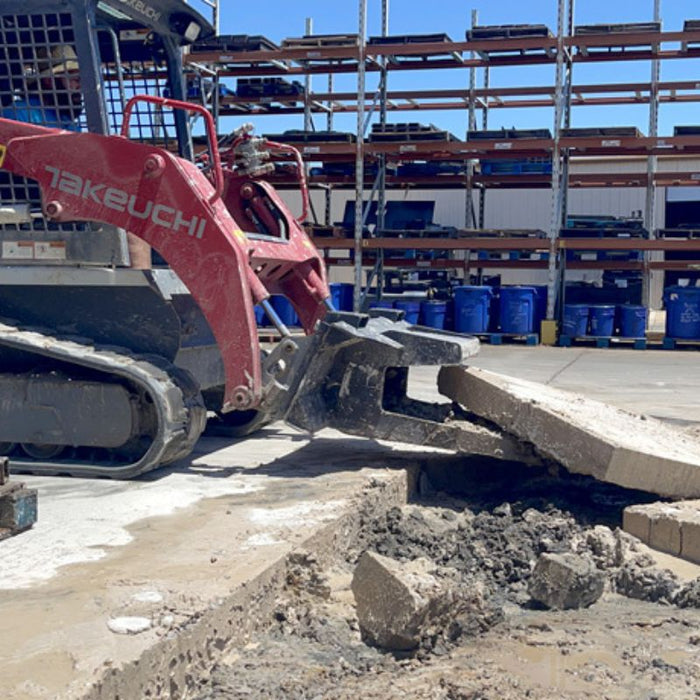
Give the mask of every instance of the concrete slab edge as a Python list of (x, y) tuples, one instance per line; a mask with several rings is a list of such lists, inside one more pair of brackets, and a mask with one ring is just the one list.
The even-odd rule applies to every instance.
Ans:
[(211, 601), (208, 608), (195, 612), (184, 626), (166, 636), (144, 651), (139, 658), (120, 667), (108, 669), (99, 680), (84, 692), (74, 696), (86, 700), (127, 700), (133, 698), (183, 698), (188, 696), (202, 678), (206, 677), (218, 659), (233, 645), (244, 644), (257, 631), (264, 628), (285, 585), (288, 555), (293, 551), (304, 550), (312, 553), (325, 565), (342, 557), (358, 544), (358, 536), (366, 522), (381, 515), (392, 507), (404, 505), (416, 487), (419, 467), (413, 466), (406, 469), (390, 472), (392, 477), (379, 483), (368, 483), (352, 502), (335, 520), (325, 524), (299, 545), (292, 548), (261, 573), (235, 590), (227, 597)]
[(672, 555), (696, 564), (700, 564), (700, 500), (665, 503), (660, 502), (626, 507), (623, 514), (623, 529), (636, 537), (653, 549)]
[[(678, 499), (700, 497), (700, 469), (697, 464), (691, 464), (669, 457), (649, 454), (616, 445), (602, 436), (595, 434), (585, 425), (578, 425), (565, 417), (561, 417), (547, 403), (546, 397), (525, 399), (509, 392), (511, 379), (495, 373), (470, 368), (448, 367), (441, 370), (438, 381), (441, 393), (455, 400), (469, 411), (495, 424), (507, 433), (532, 444), (538, 453), (565, 466), (570, 472), (589, 475), (594, 478), (628, 488), (643, 490), (666, 497)], [(547, 392), (566, 397), (566, 392), (546, 387)], [(537, 387), (533, 382), (532, 386), (534, 394)]]

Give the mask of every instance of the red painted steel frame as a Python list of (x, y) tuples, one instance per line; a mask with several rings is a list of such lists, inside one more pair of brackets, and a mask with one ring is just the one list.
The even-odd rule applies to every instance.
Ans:
[[(285, 238), (260, 240), (246, 234), (217, 195), (215, 187), (195, 165), (164, 150), (131, 141), (123, 137), (61, 131), (0, 118), (0, 167), (40, 183), (45, 213), (56, 221), (98, 221), (118, 226), (145, 240), (163, 256), (189, 289), (209, 323), (221, 352), (226, 372), (224, 410), (255, 408), (263, 398), (260, 353), (253, 306), (271, 294), (284, 293), (291, 301), (307, 334), (312, 332), (318, 320), (326, 314), (324, 301), (329, 295), (323, 261), (310, 240), (272, 188), (263, 182), (253, 181), (266, 192), (286, 221)], [(251, 181), (228, 174), (228, 189)]]

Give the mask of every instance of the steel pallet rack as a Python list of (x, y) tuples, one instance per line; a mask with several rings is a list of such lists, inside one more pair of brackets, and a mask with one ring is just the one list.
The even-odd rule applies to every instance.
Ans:
[[(314, 179), (319, 184), (355, 187), (358, 208), (370, 179), (362, 172), (367, 159), (471, 161), (509, 157), (551, 157), (553, 164), (552, 175), (463, 175), (403, 178), (390, 175), (380, 179), (380, 197), (386, 186), (427, 185), (445, 187), (535, 187), (552, 189), (552, 212), (549, 230), (549, 293), (548, 318), (552, 318), (558, 270), (556, 264), (559, 230), (566, 213), (566, 193), (569, 187), (644, 187), (646, 191), (645, 223), (653, 235), (655, 186), (700, 185), (697, 172), (666, 172), (657, 170), (658, 156), (700, 154), (700, 136), (657, 137), (658, 106), (667, 102), (700, 102), (700, 84), (693, 81), (659, 81), (659, 61), (700, 57), (700, 30), (665, 32), (656, 27), (649, 31), (603, 34), (574, 34), (573, 29), (573, 0), (558, 0), (557, 36), (420, 43), (367, 43), (365, 39), (366, 0), (359, 0), (358, 32), (344, 46), (312, 45), (255, 51), (198, 53), (190, 60), (215, 66), (219, 77), (304, 76), (307, 80), (303, 97), (294, 101), (252, 101), (248, 98), (222, 97), (219, 103), (220, 114), (257, 114), (326, 113), (330, 131), (334, 113), (357, 112), (357, 140), (355, 144), (316, 144), (305, 148), (307, 160), (342, 161), (355, 160), (355, 177), (325, 176)], [(550, 106), (555, 110), (552, 139), (501, 139), (490, 142), (416, 142), (397, 144), (365, 142), (364, 134), (369, 115), (378, 110), (380, 120), (385, 120), (387, 112), (434, 109), (468, 109), (473, 127), (475, 110), (481, 109), (486, 116), (491, 109)], [(573, 106), (631, 104), (649, 104), (649, 133), (648, 137), (563, 136)], [(579, 64), (623, 61), (652, 61), (650, 82), (580, 85), (572, 83), (573, 68)], [(390, 73), (439, 69), (470, 69), (469, 90), (439, 90), (389, 91), (387, 83)], [(475, 69), (555, 64), (555, 85), (532, 87), (475, 87)], [(643, 157), (647, 160), (646, 173), (568, 173), (568, 159), (591, 155)], [(337, 93), (332, 90), (333, 75), (353, 72), (358, 78), (357, 93)], [(353, 245), (357, 262), (356, 281), (359, 289), (362, 253), (368, 244), (362, 237), (362, 213), (358, 210)], [(377, 98), (369, 105), (364, 97), (366, 72), (382, 72)], [(328, 75), (328, 91), (312, 92), (310, 81), (312, 75)], [(388, 35), (388, 0), (382, 0), (382, 37)], [(657, 269), (659, 263), (648, 260), (643, 269)], [(422, 239), (425, 244), (441, 245), (441, 239)], [(659, 19), (659, 2), (654, 0), (654, 19)], [(320, 246), (331, 246), (330, 239), (317, 239)], [(510, 267), (521, 267), (525, 261), (512, 261)], [(639, 251), (637, 242), (626, 244)], [(521, 244), (512, 242), (514, 251)]]

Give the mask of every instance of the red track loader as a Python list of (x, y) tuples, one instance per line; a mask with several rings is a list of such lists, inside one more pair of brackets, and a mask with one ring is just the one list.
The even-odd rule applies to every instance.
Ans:
[[(0, 11), (0, 48), (6, 53), (0, 91), (5, 111), (48, 108), (75, 123), (41, 126), (33, 118), (0, 120), (0, 449), (17, 471), (129, 478), (187, 455), (210, 419), (218, 430), (245, 432), (277, 418), (310, 432), (329, 426), (348, 433), (514, 458), (522, 456), (518, 445), (499, 433), (451, 418), (453, 406), (421, 403), (406, 397), (408, 368), (417, 365), (459, 365), (478, 350), (478, 340), (416, 327), (384, 317), (332, 311), (323, 262), (296, 217), (265, 178), (272, 168), (270, 157), (280, 151), (297, 162), (303, 201), (307, 198), (300, 156), (288, 146), (267, 142), (241, 130), (219, 147), (212, 117), (205, 107), (185, 101), (180, 47), (210, 31), (204, 20), (180, 0), (129, 2), (122, 0), (64, 0), (60, 3), (5, 0)], [(298, 315), (306, 336), (291, 336), (268, 301), (273, 294), (285, 295)], [(270, 352), (260, 350), (254, 307), (261, 306), (282, 337)], [(82, 103), (62, 94), (61, 70), (80, 65)], [(193, 159), (189, 125), (195, 116), (205, 125), (207, 147)], [(38, 85), (49, 98), (31, 102)]]

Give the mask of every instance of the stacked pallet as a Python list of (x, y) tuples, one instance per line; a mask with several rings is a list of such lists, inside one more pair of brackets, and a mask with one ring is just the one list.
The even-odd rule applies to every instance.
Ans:
[(632, 126), (621, 126), (617, 127), (587, 127), (565, 128), (561, 129), (561, 136), (573, 138), (598, 137), (638, 138), (643, 136), (642, 132), (636, 127)]
[(633, 34), (641, 35), (661, 32), (661, 22), (642, 22), (640, 23), (626, 23), (583, 25), (576, 26), (574, 32), (575, 36), (583, 37), (590, 36), (611, 36), (610, 44), (602, 46), (587, 46), (579, 47), (579, 51), (583, 55), (590, 53), (606, 53), (612, 50), (621, 51), (647, 50), (651, 48), (653, 41), (640, 37), (639, 41), (632, 44), (625, 43), (616, 45), (615, 37)]
[(333, 48), (359, 45), (359, 34), (313, 34), (300, 37), (295, 37), (285, 38), (281, 43), (282, 48), (290, 49), (297, 48)]
[(461, 141), (457, 137), (447, 131), (439, 129), (433, 125), (425, 125), (418, 123), (397, 123), (395, 124), (373, 124), (371, 133), (368, 140), (372, 142), (426, 141)]
[(452, 39), (445, 33), (440, 33), (436, 34), (420, 34), (381, 36), (371, 36), (368, 40), (368, 45), (387, 45), (410, 44), (435, 43), (451, 43)]
[(235, 34), (233, 35), (221, 35), (201, 40), (191, 46), (190, 53), (229, 52), (239, 52), (269, 50), (278, 50), (279, 46), (262, 35), (253, 35)]
[(266, 134), (264, 137), (272, 141), (295, 144), (296, 143), (354, 143), (356, 140), (356, 135), (350, 132), (328, 131), (289, 130), (278, 134)]
[(296, 97), (303, 96), (305, 91), (303, 85), (297, 81), (290, 82), (282, 78), (275, 77), (269, 78), (238, 78), (236, 92), (238, 97), (260, 98), (263, 97)]
[(574, 28), (574, 36), (583, 36), (613, 34), (646, 33), (656, 33), (661, 31), (661, 22), (651, 21), (653, 22), (627, 23), (599, 24), (585, 25), (579, 25)]
[(466, 37), (467, 41), (493, 40), (497, 40), (519, 38), (527, 38), (552, 37), (552, 33), (547, 26), (540, 24), (510, 24), (506, 25), (488, 25), (476, 26), (466, 32)]
[(504, 128), (496, 130), (468, 130), (467, 135), (467, 141), (493, 141), (523, 139), (551, 139), (552, 135), (550, 129), (527, 129)]

